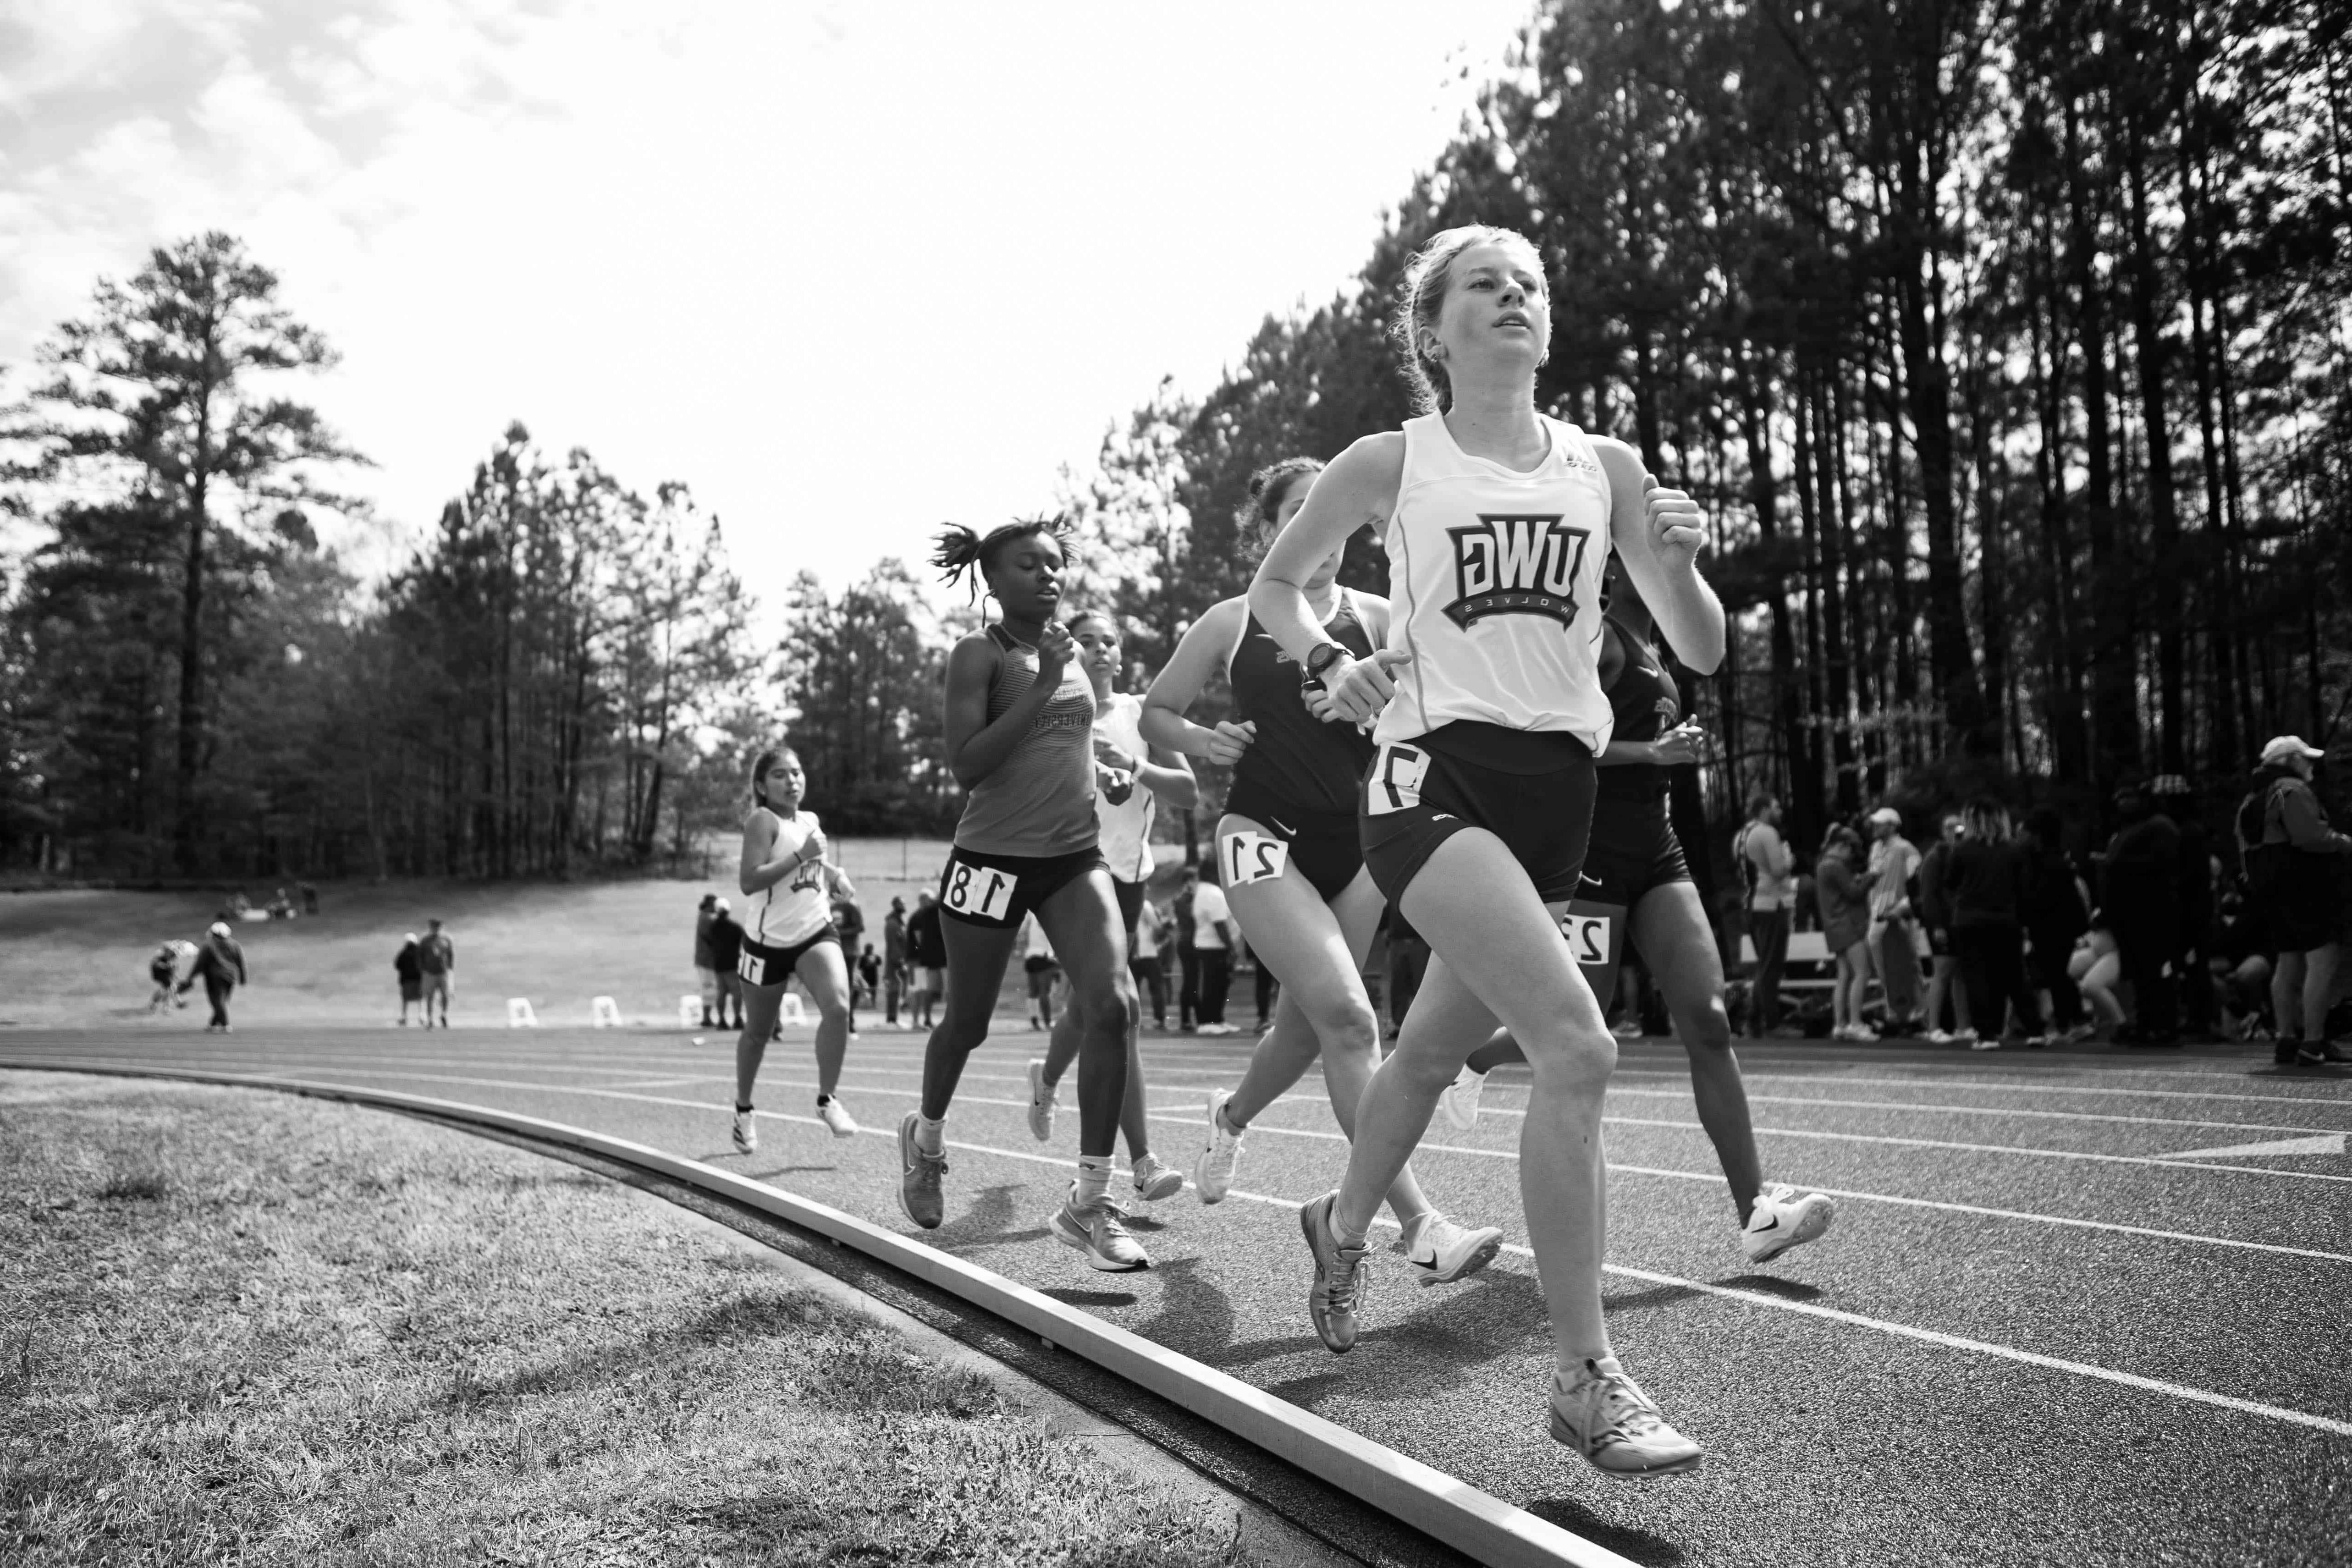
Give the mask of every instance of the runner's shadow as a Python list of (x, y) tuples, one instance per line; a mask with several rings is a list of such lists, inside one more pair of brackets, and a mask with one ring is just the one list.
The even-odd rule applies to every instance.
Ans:
[(783, 1166), (771, 1171), (757, 1173), (742, 1173), (747, 1179), (767, 1181), (774, 1177), (796, 1174), (837, 1172), (840, 1167), (836, 1165), (800, 1165)]
[(1039, 1239), (1047, 1234), (1042, 1225), (1015, 1231), (1008, 1229), (1015, 1213), (1015, 1195), (1026, 1190), (1023, 1184), (1009, 1183), (979, 1189), (971, 1209), (944, 1222), (939, 1228), (929, 1233), (932, 1245), (947, 1250), (983, 1245)]
[(1697, 1298), (1704, 1293), (1688, 1286), (1675, 1285), (1662, 1285), (1637, 1291), (1612, 1294), (1604, 1292), (1602, 1301), (1603, 1312), (1644, 1310)]
[(1088, 1309), (1132, 1306), (1138, 1299), (1132, 1292), (1093, 1290), (1073, 1287), (1051, 1287), (1041, 1289), (1041, 1293), (1073, 1306)]
[(1307, 1375), (1264, 1386), (1263, 1392), (1311, 1411), (1319, 1399), (1338, 1387), (1344, 1380), (1340, 1373), (1335, 1371)]
[(1533, 1499), (1523, 1505), (1528, 1512), (1633, 1561), (1659, 1568), (1673, 1568), (1687, 1560), (1685, 1549), (1671, 1540), (1615, 1522), (1574, 1500), (1564, 1498)]
[(1159, 1263), (1152, 1270), (1160, 1283), (1160, 1309), (1151, 1319), (1135, 1328), (1137, 1333), (1158, 1343), (1182, 1346), (1195, 1357), (1226, 1344), (1233, 1336), (1235, 1314), (1224, 1291), (1201, 1271), (1202, 1259), (1188, 1256)]
[(1820, 1288), (1796, 1281), (1756, 1273), (1748, 1273), (1713, 1281), (1723, 1288), (1743, 1290), (1792, 1301), (1813, 1301), (1823, 1293)]

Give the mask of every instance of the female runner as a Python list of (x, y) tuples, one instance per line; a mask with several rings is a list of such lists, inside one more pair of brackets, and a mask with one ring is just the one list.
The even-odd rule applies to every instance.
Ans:
[[(1433, 235), (1410, 266), (1398, 328), (1436, 411), (1355, 444), (1327, 470), (1259, 570), (1249, 604), (1272, 636), (1328, 689), (1341, 718), (1377, 718), (1375, 757), (1360, 799), (1362, 842), (1374, 879), (1434, 952), (1393, 1054), (1377, 1070), (1360, 1109), (1346, 1183), (1300, 1212), (1316, 1270), (1308, 1310), (1328, 1346), (1352, 1346), (1370, 1221), (1470, 1051), (1505, 1026), (1527, 1051), (1535, 1077), (1519, 1149), (1523, 1207), (1556, 1339), (1551, 1433), (1608, 1473), (1651, 1476), (1696, 1467), (1703, 1451), (1671, 1427), (1612, 1354), (1599, 1295), (1605, 1227), (1601, 1111), (1616, 1045), (1556, 923), (1581, 874), (1598, 754), (1606, 747), (1612, 716), (1599, 679), (1601, 577), (1613, 547), (1684, 663), (1706, 672), (1723, 654), (1724, 614), (1692, 565), (1704, 533), (1687, 496), (1651, 486), (1631, 450), (1537, 413), (1533, 381), (1550, 333), (1549, 303), (1537, 253), (1509, 230), (1465, 226)], [(1329, 552), (1367, 522), (1384, 527), (1393, 611), (1387, 645), (1367, 660), (1323, 636), (1304, 590)]]
[[(1361, 967), (1385, 901), (1364, 865), (1354, 814), (1354, 792), (1372, 753), (1371, 740), (1354, 723), (1336, 721), (1325, 693), (1303, 691), (1299, 670), (1253, 617), (1244, 596), (1215, 603), (1189, 630), (1145, 698), (1144, 733), (1151, 741), (1234, 767), (1231, 790), (1214, 838), (1220, 878), (1244, 937), (1282, 985), (1273, 1028), (1260, 1040), (1238, 1089), (1208, 1092), (1208, 1134), (1193, 1170), (1202, 1202), (1213, 1205), (1227, 1195), (1248, 1123), (1299, 1081), (1319, 1053), (1333, 1112), (1343, 1132), (1353, 1134), (1359, 1103), (1379, 1061), (1379, 1025), (1361, 979)], [(1500, 1229), (1466, 1229), (1436, 1212), (1406, 1167), (1386, 1190), (1412, 1269), (1424, 1284), (1449, 1283), (1482, 1269), (1501, 1249)], [(1366, 658), (1388, 632), (1389, 603), (1336, 583), (1346, 539), (1343, 535), (1307, 575), (1303, 591), (1319, 636)], [(1270, 541), (1297, 516), (1323, 465), (1292, 457), (1253, 476), (1244, 534)], [(1234, 716), (1208, 729), (1182, 716), (1222, 664), (1231, 684)]]
[(767, 1046), (774, 1032), (784, 988), (796, 975), (807, 988), (820, 1013), (815, 1037), (819, 1085), (817, 1112), (836, 1138), (852, 1138), (860, 1128), (835, 1095), (848, 1039), (849, 982), (838, 932), (832, 921), (831, 900), (855, 894), (847, 877), (824, 859), (826, 845), (816, 813), (802, 808), (806, 779), (801, 760), (789, 747), (761, 753), (751, 771), (754, 808), (745, 824), (738, 885), (750, 901), (737, 972), (742, 983), (732, 1137), (737, 1150), (749, 1155), (757, 1149), (751, 1091)]
[[(1081, 612), (1067, 622), (1097, 703), (1092, 741), (1098, 770), (1096, 810), (1124, 934), (1131, 939), (1155, 863), (1150, 841), (1156, 797), (1188, 810), (1198, 801), (1197, 783), (1185, 758), (1160, 747), (1148, 747), (1139, 730), (1140, 699), (1117, 691), (1121, 644), (1116, 622), (1104, 612)], [(1129, 1152), (1131, 1182), (1138, 1197), (1155, 1201), (1174, 1196), (1183, 1188), (1183, 1174), (1150, 1155), (1140, 1056), (1139, 1021), (1129, 1032), (1127, 1083), (1118, 1123)], [(1075, 1013), (1067, 1009), (1054, 1028), (1045, 1058), (1029, 1061), (1030, 1130), (1040, 1143), (1051, 1137), (1058, 1082), (1077, 1055), (1079, 1038)]]
[(1103, 1271), (1131, 1271), (1150, 1264), (1108, 1192), (1137, 1008), (1116, 895), (1098, 846), (1091, 684), (1076, 664), (1071, 632), (1055, 618), (1064, 562), (1058, 519), (1013, 522), (983, 537), (959, 526), (941, 532), (934, 561), (952, 582), (969, 574), (999, 601), (1000, 620), (961, 640), (950, 655), (946, 677), (946, 743), (950, 768), (967, 793), (939, 895), (948, 962), (945, 1008), (927, 1043), (920, 1108), (904, 1117), (899, 1131), (902, 1207), (919, 1227), (940, 1224), (945, 1116), (969, 1053), (985, 1039), (1016, 931), (1033, 910), (1066, 970), (1078, 1034), (1080, 1136), (1077, 1176), (1048, 1228)]
[[(1829, 1197), (1778, 1184), (1764, 1186), (1742, 1076), (1732, 1048), (1720, 955), (1667, 811), (1665, 768), (1705, 760), (1707, 737), (1695, 721), (1680, 722), (1680, 691), (1650, 643), (1653, 619), (1618, 555), (1610, 559), (1601, 668), (1613, 723), (1599, 768), (1584, 879), (1587, 900), (1629, 911), (1629, 936), (1660, 982), (1677, 1035), (1685, 1048), (1698, 1113), (1732, 1192), (1748, 1260), (1759, 1263), (1825, 1232), (1834, 1211)], [(1440, 1101), (1440, 1109), (1457, 1130), (1474, 1127), (1486, 1073), (1501, 1062), (1526, 1060), (1515, 1040), (1505, 1035), (1478, 1049)]]

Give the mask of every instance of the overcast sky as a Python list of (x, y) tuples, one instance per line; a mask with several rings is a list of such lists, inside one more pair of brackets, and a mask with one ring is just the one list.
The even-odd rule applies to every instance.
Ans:
[(1527, 0), (1262, 0), (1243, 4), (601, 4), (594, 0), (0, 0), (0, 364), (21, 363), (57, 319), (81, 312), (96, 277), (133, 273), (149, 246), (215, 227), (236, 234), (283, 278), (285, 299), (345, 356), (310, 394), (379, 466), (352, 479), (398, 530), (425, 527), (512, 418), (554, 453), (580, 444), (638, 490), (677, 477), (724, 519), (737, 566), (771, 606), (793, 570), (811, 567), (836, 588), (886, 555), (913, 556), (939, 519), (989, 522), (1050, 504), (1061, 464), (1087, 465), (1107, 424), (1146, 399), (1162, 374), (1204, 392), (1266, 312), (1328, 297), (1365, 260), (1381, 215), (1442, 146), (1528, 11)]

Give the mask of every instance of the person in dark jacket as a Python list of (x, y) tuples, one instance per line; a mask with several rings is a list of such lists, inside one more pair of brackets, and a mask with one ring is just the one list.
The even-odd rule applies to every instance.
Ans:
[(2207, 1043), (2218, 1040), (2215, 988), (2208, 962), (2216, 935), (2218, 891), (2213, 867), (2211, 835), (2201, 818), (2189, 781), (2179, 774), (2166, 774), (2150, 780), (2148, 789), (2158, 810), (2174, 822), (2179, 832), (2179, 929), (2173, 967), (2182, 1026)]
[[(1936, 1044), (1950, 1044), (1965, 1037), (1973, 1039), (1966, 986), (1958, 983), (1958, 971), (1950, 939), (1951, 908), (1947, 886), (1949, 855), (1964, 831), (1963, 819), (1955, 811), (1942, 817), (1938, 840), (1924, 852), (1918, 876), (1920, 890), (1918, 914), (1930, 943), (1930, 973), (1926, 992), (1926, 1040)], [(1942, 1023), (1948, 999), (1955, 1026), (1948, 1031)]]
[(409, 1024), (408, 1010), (412, 1004), (422, 1006), (422, 972), (419, 957), (419, 938), (414, 932), (404, 936), (404, 945), (395, 956), (394, 965), (401, 1002), (399, 1026), (405, 1027)]
[(697, 974), (701, 1004), (701, 1024), (705, 1029), (713, 1027), (713, 1009), (719, 1004), (719, 970), (713, 955), (710, 939), (710, 932), (718, 901), (717, 894), (705, 894), (698, 904), (693, 948), (693, 962)]
[(2077, 940), (2089, 929), (2089, 917), (2074, 868), (2062, 849), (2062, 823), (2056, 810), (2042, 805), (2029, 813), (2019, 846), (2024, 861), (2024, 890), (2019, 915), (2028, 942), (2028, 972), (2035, 987), (2050, 995), (2052, 1028), (2071, 1037), (2087, 1033), (2081, 994), (2068, 969)]
[(2253, 790), (2238, 810), (2237, 832), (2248, 883), (2249, 901), (2277, 945), (2278, 961), (2271, 981), (2276, 1031), (2275, 1061), (2280, 1065), (2344, 1064), (2349, 1059), (2327, 1040), (2326, 1022), (2340, 952), (2344, 913), (2340, 881), (2352, 840), (2333, 830), (2311, 784), (2315, 763), (2325, 754), (2294, 736), (2281, 736), (2264, 745)]
[[(714, 972), (717, 1028), (740, 1030), (744, 1027), (741, 979), (738, 970), (745, 928), (732, 919), (729, 901), (714, 897), (710, 916), (709, 937), (709, 953)], [(733, 1016), (730, 1022), (730, 1001)]]
[(2024, 972), (2022, 909), (2027, 885), (2026, 858), (2013, 839), (2006, 808), (1990, 797), (1977, 797), (1963, 809), (1965, 833), (1948, 856), (1945, 885), (1951, 902), (1952, 942), (1975, 1027), (1974, 1050), (1998, 1050), (2004, 1040), (2006, 1013), (2013, 1009), (2027, 1046), (2046, 1046), (2039, 1005)]
[(226, 924), (217, 922), (208, 928), (206, 942), (200, 946), (192, 974), (181, 986), (183, 995), (201, 977), (213, 1014), (206, 1030), (228, 1032), (231, 1027), (226, 1005), (236, 986), (248, 980), (241, 946), (235, 941)]
[(2179, 1045), (2177, 957), (2181, 923), (2180, 834), (2173, 820), (2156, 809), (2153, 797), (2136, 781), (2118, 788), (2114, 800), (2123, 825), (2111, 840), (2103, 867), (2099, 902), (2117, 942), (2122, 975), (2133, 991), (2133, 1022), (2117, 1036), (2117, 1043), (2146, 1046)]
[(944, 998), (946, 955), (941, 925), (941, 911), (935, 894), (927, 888), (919, 891), (917, 909), (907, 919), (907, 936), (909, 960), (917, 977), (910, 1008), (912, 1028), (927, 1030), (933, 1027), (934, 1010)]

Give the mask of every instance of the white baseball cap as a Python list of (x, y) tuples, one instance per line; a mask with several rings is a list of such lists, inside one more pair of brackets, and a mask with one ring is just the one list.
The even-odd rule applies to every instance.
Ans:
[(726, 898), (720, 897), (716, 900), (714, 909), (719, 912), (727, 912), (730, 910), (731, 906), (730, 903)]
[(2271, 766), (2289, 757), (2299, 757), (2314, 760), (2321, 759), (2326, 754), (2322, 749), (2308, 745), (2299, 736), (2286, 735), (2273, 738), (2263, 747), (2260, 756), (2261, 766)]
[(1900, 813), (1893, 808), (1882, 806), (1870, 813), (1868, 821), (1874, 824), (1887, 824), (1900, 827), (1902, 821)]
[(215, 922), (208, 929), (208, 935), (225, 938), (231, 936), (230, 927), (224, 922)]

